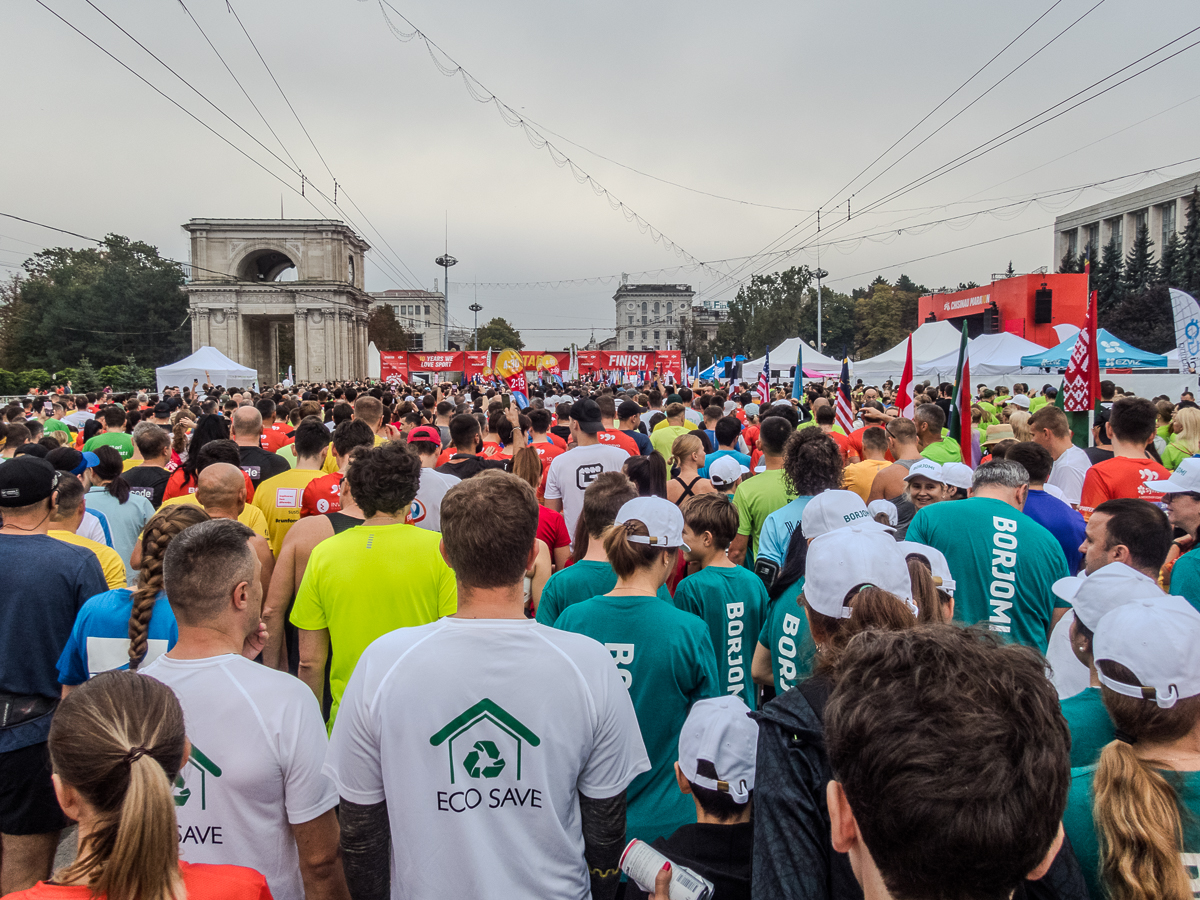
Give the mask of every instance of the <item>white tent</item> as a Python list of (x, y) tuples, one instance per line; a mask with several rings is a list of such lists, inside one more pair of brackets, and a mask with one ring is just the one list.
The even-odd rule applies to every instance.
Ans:
[[(956, 352), (961, 339), (961, 331), (945, 320), (922, 324), (912, 335), (914, 368), (950, 352)], [(906, 359), (908, 342), (907, 338), (890, 349), (874, 357), (853, 363), (853, 371), (856, 377), (891, 377), (898, 381), (902, 374)]]
[[(1008, 332), (999, 334), (981, 335), (968, 343), (968, 354), (971, 376), (989, 376), (1009, 374), (1021, 371), (1021, 356), (1043, 353), (1047, 348)], [(926, 363), (914, 366), (914, 378), (931, 377), (951, 381), (957, 372), (958, 348)]]
[[(777, 347), (770, 347), (771, 373), (768, 377), (772, 381), (776, 380), (774, 373), (778, 373), (778, 379), (789, 380), (791, 367), (795, 365), (801, 342), (800, 338), (790, 338)], [(803, 367), (806, 371), (832, 375), (840, 374), (842, 361), (823, 356), (805, 342), (803, 357)], [(762, 370), (766, 357), (744, 362), (742, 379), (749, 383), (756, 382)]]
[(224, 386), (249, 387), (256, 384), (258, 377), (257, 371), (241, 365), (210, 346), (204, 346), (183, 360), (156, 369), (157, 383), (160, 392), (167, 386), (191, 386), (194, 380)]
[(368, 343), (367, 356), (367, 377), (371, 379), (379, 379), (381, 376), (381, 358), (380, 353), (373, 341)]

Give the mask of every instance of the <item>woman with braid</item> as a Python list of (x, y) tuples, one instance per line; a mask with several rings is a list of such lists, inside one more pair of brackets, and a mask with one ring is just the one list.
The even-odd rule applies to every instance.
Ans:
[(140, 541), (140, 568), (135, 589), (111, 590), (90, 598), (78, 613), (69, 639), (58, 661), (58, 674), (65, 693), (98, 673), (121, 668), (137, 669), (140, 664), (151, 661), (174, 645), (178, 636), (176, 622), (163, 589), (163, 559), (170, 541), (185, 528), (211, 518), (203, 508), (192, 504), (175, 504), (163, 508), (148, 522)]
[(271, 894), (262, 874), (241, 866), (190, 864), (180, 861), (172, 784), (187, 765), (191, 749), (185, 734), (183, 712), (172, 690), (154, 679), (127, 672), (109, 672), (82, 686), (59, 706), (50, 729), (49, 749), (55, 793), (65, 814), (78, 823), (78, 853), (74, 862), (55, 873), (52, 880), (9, 895), (20, 900), (239, 900), (270, 900)]

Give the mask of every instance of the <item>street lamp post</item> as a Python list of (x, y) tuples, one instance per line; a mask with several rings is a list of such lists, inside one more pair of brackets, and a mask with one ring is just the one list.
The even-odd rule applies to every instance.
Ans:
[(473, 338), (474, 350), (478, 351), (477, 329), (478, 331), (478, 312), (484, 308), (476, 302), (474, 302), (468, 309), (474, 313), (474, 325)]
[(822, 302), (821, 279), (828, 276), (828, 272), (818, 267), (812, 274), (816, 277), (818, 284), (817, 313), (817, 348), (818, 352), (823, 354), (822, 329)]
[(448, 272), (449, 268), (457, 264), (458, 260), (447, 252), (440, 256), (435, 261), (436, 264), (444, 268), (444, 289), (445, 293), (444, 298), (444, 345), (443, 350), (449, 350), (449, 346), (448, 334), (450, 318), (449, 313), (449, 279)]

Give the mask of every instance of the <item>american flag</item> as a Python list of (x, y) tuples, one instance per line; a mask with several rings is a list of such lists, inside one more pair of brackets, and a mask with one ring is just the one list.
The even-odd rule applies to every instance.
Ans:
[(757, 385), (757, 392), (760, 404), (764, 406), (768, 404), (770, 397), (769, 374), (770, 368), (769, 345), (766, 350), (763, 367), (760, 373)]
[(848, 355), (843, 358), (842, 367), (837, 392), (835, 410), (836, 423), (840, 425), (846, 435), (850, 434), (853, 429), (853, 420), (854, 416), (851, 401), (850, 376)]

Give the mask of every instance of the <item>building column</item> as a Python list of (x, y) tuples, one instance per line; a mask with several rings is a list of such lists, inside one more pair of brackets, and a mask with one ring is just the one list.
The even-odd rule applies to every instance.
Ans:
[(294, 311), (295, 377), (297, 383), (311, 380), (309, 373), (311, 369), (308, 356), (309, 352), (308, 337), (308, 310), (297, 308)]

